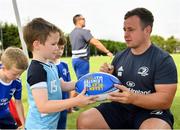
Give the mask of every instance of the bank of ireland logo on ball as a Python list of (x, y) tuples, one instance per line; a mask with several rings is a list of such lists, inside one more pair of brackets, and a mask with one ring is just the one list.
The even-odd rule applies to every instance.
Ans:
[(85, 86), (86, 88), (86, 94), (87, 96), (92, 95), (98, 95), (98, 99), (96, 100), (100, 101), (105, 100), (107, 98), (108, 94), (109, 93), (115, 91), (119, 91), (115, 86), (114, 88), (114, 84), (121, 84), (121, 81), (120, 83), (119, 79), (112, 75), (106, 73), (100, 72), (96, 72), (98, 73), (90, 73), (85, 75), (78, 80), (76, 84), (76, 88), (75, 89), (77, 93), (81, 93)]

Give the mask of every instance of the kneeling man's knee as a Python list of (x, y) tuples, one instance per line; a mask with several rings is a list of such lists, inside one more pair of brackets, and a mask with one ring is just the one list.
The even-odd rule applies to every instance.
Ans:
[[(86, 112), (82, 112), (79, 116), (77, 120), (77, 128), (80, 129), (84, 129), (87, 128), (85, 129), (90, 128), (90, 124), (91, 120), (90, 122), (91, 119), (89, 114), (87, 113), (89, 112), (84, 111)], [(89, 118), (88, 119), (88, 117), (89, 117)]]

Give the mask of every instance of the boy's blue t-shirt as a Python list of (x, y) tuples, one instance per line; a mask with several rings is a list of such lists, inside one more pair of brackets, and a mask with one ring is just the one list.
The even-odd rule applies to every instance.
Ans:
[(35, 60), (32, 60), (30, 65), (28, 69), (27, 78), (27, 86), (28, 94), (29, 110), (27, 115), (26, 120), (25, 128), (30, 129), (56, 129), (57, 127), (58, 120), (60, 115), (60, 112), (48, 113), (40, 113), (38, 110), (33, 97), (32, 94), (32, 89), (36, 89), (41, 88), (47, 89), (48, 93), (48, 100), (60, 100), (62, 99), (62, 95), (61, 91), (60, 82), (57, 71), (57, 69), (55, 65), (50, 63), (46, 64)]
[[(64, 62), (61, 61), (59, 64), (56, 64), (58, 72), (59, 77), (61, 78), (65, 81), (71, 81), (70, 72), (69, 74), (68, 64)], [(62, 99), (66, 99), (69, 98), (69, 92), (62, 92)]]
[(21, 96), (22, 88), (21, 81), (18, 79), (14, 80), (9, 83), (7, 83), (3, 82), (0, 78), (0, 118), (3, 118), (7, 116), (5, 115), (9, 115), (10, 111), (9, 110), (9, 102), (12, 97), (13, 95), (15, 99), (20, 100), (21, 100)]

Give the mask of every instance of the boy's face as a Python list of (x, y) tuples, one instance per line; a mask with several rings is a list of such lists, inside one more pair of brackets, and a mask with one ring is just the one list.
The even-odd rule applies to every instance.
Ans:
[(3, 67), (3, 70), (4, 74), (8, 80), (14, 80), (20, 77), (21, 75), (24, 71), (25, 70), (18, 69), (14, 66), (13, 66), (9, 69), (8, 69), (5, 67)]
[(58, 45), (59, 51), (57, 55), (60, 57), (63, 55), (64, 51), (64, 45)]
[(53, 59), (51, 60), (55, 61), (61, 57), (63, 55), (64, 51), (64, 45), (58, 45), (58, 51), (56, 51), (56, 57)]
[(60, 37), (58, 32), (54, 33), (50, 33), (50, 35), (48, 36), (46, 41), (45, 44), (41, 44), (39, 49), (41, 57), (42, 56), (44, 57), (42, 58), (49, 59), (53, 59), (55, 58), (57, 53), (56, 52), (58, 51), (58, 47), (57, 44), (59, 40)]

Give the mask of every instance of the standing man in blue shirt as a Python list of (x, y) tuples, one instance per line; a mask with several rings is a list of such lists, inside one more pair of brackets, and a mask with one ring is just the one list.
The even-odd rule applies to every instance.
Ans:
[[(89, 61), (90, 55), (90, 45), (93, 45), (98, 49), (106, 54), (110, 57), (113, 57), (113, 54), (107, 49), (106, 48), (101, 42), (93, 37), (90, 31), (91, 30), (84, 29), (85, 25), (85, 18), (80, 14), (78, 14), (73, 17), (73, 22), (75, 26), (75, 27), (70, 34), (70, 40), (72, 48), (72, 62), (73, 68), (75, 72), (77, 79), (79, 79), (86, 74), (89, 73), (90, 69)], [(72, 109), (76, 111), (80, 109), (78, 107), (75, 107)], [(74, 94), (72, 94), (73, 97), (77, 95), (75, 92)]]
[(93, 37), (89, 30), (85, 29), (83, 29), (85, 26), (85, 18), (80, 14), (78, 14), (73, 17), (73, 22), (75, 26), (75, 27), (71, 33), (70, 34), (70, 40), (72, 47), (72, 62), (74, 70), (76, 74), (77, 78), (78, 79), (84, 75), (88, 73), (89, 73), (89, 66), (90, 48), (90, 44), (95, 46), (95, 47), (109, 56), (112, 57), (113, 55), (101, 42)]

